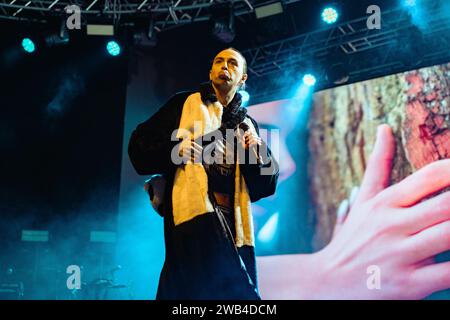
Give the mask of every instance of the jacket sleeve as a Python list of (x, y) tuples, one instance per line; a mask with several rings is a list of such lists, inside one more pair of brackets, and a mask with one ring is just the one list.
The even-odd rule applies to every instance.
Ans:
[(190, 94), (189, 92), (183, 92), (173, 96), (152, 116), (144, 122), (139, 124), (136, 129), (132, 132), (128, 146), (128, 154), (131, 162), (138, 175), (167, 174), (175, 167), (171, 159), (172, 148), (176, 146), (180, 141), (171, 141), (171, 136), (173, 131), (178, 128), (179, 123), (184, 102)]
[[(275, 193), (277, 183), (279, 175), (279, 166), (267, 145), (260, 149), (267, 152), (261, 155), (264, 164), (242, 164), (241, 169), (249, 191), (251, 202), (256, 202), (262, 198), (270, 196)], [(249, 117), (253, 124), (258, 135), (259, 135), (259, 128), (257, 123), (253, 118)], [(265, 144), (264, 140), (262, 144)]]

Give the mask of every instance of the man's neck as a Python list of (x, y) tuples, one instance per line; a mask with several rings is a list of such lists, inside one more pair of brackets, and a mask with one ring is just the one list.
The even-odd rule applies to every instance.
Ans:
[(236, 89), (232, 89), (232, 90), (216, 88), (216, 87), (213, 83), (213, 87), (216, 94), (216, 96), (219, 102), (225, 107), (231, 102), (234, 97), (237, 90)]

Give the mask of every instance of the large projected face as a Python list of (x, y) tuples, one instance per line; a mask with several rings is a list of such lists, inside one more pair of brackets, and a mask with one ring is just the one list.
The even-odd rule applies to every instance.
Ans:
[[(261, 241), (261, 231), (264, 226), (268, 224), (270, 218), (278, 214), (283, 202), (286, 202), (282, 195), (279, 191), (281, 186), (293, 175), (296, 170), (296, 163), (287, 145), (287, 138), (293, 129), (295, 124), (295, 118), (289, 115), (287, 106), (290, 102), (287, 100), (276, 101), (255, 105), (248, 108), (248, 112), (258, 123), (261, 137), (265, 139), (275, 158), (279, 164), (279, 177), (277, 191), (273, 196), (263, 199), (252, 205), (253, 213), (254, 217), (255, 231), (257, 235), (257, 240)], [(268, 235), (267, 242), (272, 240), (274, 236)], [(271, 233), (276, 233), (275, 227)]]
[[(278, 156), (275, 154), (279, 163), (280, 170), (279, 183), (281, 183), (292, 175), (295, 171), (296, 166), (286, 144), (286, 138), (292, 130), (294, 126), (295, 119), (289, 116), (288, 112), (286, 111), (286, 107), (289, 101), (285, 100), (280, 100), (271, 102), (255, 105), (248, 108), (248, 112), (258, 123), (260, 131), (265, 130), (268, 132), (267, 137), (269, 141), (266, 141), (273, 152), (278, 148)], [(279, 141), (271, 141), (271, 137), (275, 136), (270, 134), (272, 129), (279, 130)], [(277, 148), (274, 148), (273, 144), (277, 143)]]

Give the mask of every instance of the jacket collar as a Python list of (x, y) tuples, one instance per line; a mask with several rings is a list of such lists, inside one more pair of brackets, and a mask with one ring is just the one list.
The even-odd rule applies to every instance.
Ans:
[[(201, 98), (204, 103), (209, 103), (207, 102), (213, 103), (217, 101), (219, 101), (218, 100), (213, 87), (211, 81), (209, 81), (201, 84), (200, 85), (200, 90)], [(236, 92), (236, 93), (232, 100), (227, 106), (228, 107), (226, 108), (231, 107), (230, 109), (236, 109), (240, 107), (242, 102), (242, 97), (240, 93)]]

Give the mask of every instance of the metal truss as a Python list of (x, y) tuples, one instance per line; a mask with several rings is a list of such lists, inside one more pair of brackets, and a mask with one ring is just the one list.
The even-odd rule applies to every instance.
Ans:
[[(402, 58), (399, 52), (404, 47), (408, 45), (408, 36), (414, 27), (409, 13), (401, 8), (382, 12), (381, 29), (368, 30), (367, 19), (369, 15), (329, 27), (277, 41), (243, 51), (247, 59), (250, 77), (248, 83), (252, 90), (252, 103), (256, 103), (282, 97), (278, 94), (280, 89), (268, 84), (272, 79), (281, 77), (289, 71), (295, 70), (299, 74), (307, 71), (314, 72), (321, 81), (315, 90), (336, 86), (324, 79), (330, 63), (329, 58), (332, 51), (338, 50), (348, 60), (350, 81), (354, 82), (403, 71), (410, 67)], [(418, 61), (417, 65), (428, 65), (450, 61), (450, 12), (438, 9), (427, 12), (426, 26), (420, 30), (423, 35), (423, 57), (417, 57)], [(414, 56), (416, 52), (412, 49), (409, 54)]]
[[(401, 56), (399, 52), (408, 42), (408, 35), (412, 32), (413, 24), (410, 14), (400, 7), (393, 10), (381, 10), (381, 29), (369, 30), (367, 26), (368, 15), (322, 28), (317, 30), (269, 43), (243, 51), (247, 61), (250, 78), (247, 82), (252, 92), (252, 103), (279, 98), (282, 88), (272, 85), (272, 81), (285, 75), (287, 71), (300, 73), (309, 70), (315, 73), (320, 80), (315, 90), (336, 86), (324, 78), (330, 63), (330, 53), (337, 50), (348, 59), (350, 82), (358, 81), (403, 71), (412, 68)], [(25, 0), (0, 0), (0, 19), (10, 19), (46, 23), (51, 19), (67, 17), (65, 7), (77, 4), (81, 11), (83, 23), (111, 23), (117, 26), (132, 26), (137, 20), (152, 19), (155, 30), (161, 32), (189, 24), (209, 20), (211, 15), (211, 7), (217, 4), (231, 3), (235, 16), (251, 15), (256, 8), (278, 1), (274, 0), (93, 0), (86, 1), (68, 0), (31, 1)], [(428, 65), (450, 61), (450, 11), (431, 7), (425, 13), (426, 27), (421, 29), (424, 39), (423, 44), (424, 48), (423, 56), (418, 57), (419, 62), (413, 66)], [(285, 6), (302, 0), (281, 0)], [(410, 50), (409, 55), (417, 54)]]
[[(67, 16), (65, 8), (72, 5), (76, 5), (80, 8), (81, 14), (89, 23), (94, 23), (99, 20), (103, 22), (108, 21), (115, 24), (120, 24), (122, 20), (128, 24), (132, 23), (134, 18), (152, 18), (155, 29), (159, 32), (179, 26), (196, 22), (205, 21), (210, 20), (210, 13), (208, 9), (212, 6), (218, 4), (228, 3), (232, 4), (235, 16), (239, 16), (253, 13), (255, 8), (276, 2), (276, 0), (171, 0), (141, 0), (137, 1), (129, 0), (118, 0), (62, 1), (58, 0), (44, 1), (12, 0), (0, 0), (0, 19), (24, 20), (34, 22), (40, 22), (45, 23), (49, 17), (62, 16)], [(302, 0), (282, 0), (284, 5), (297, 2)]]

